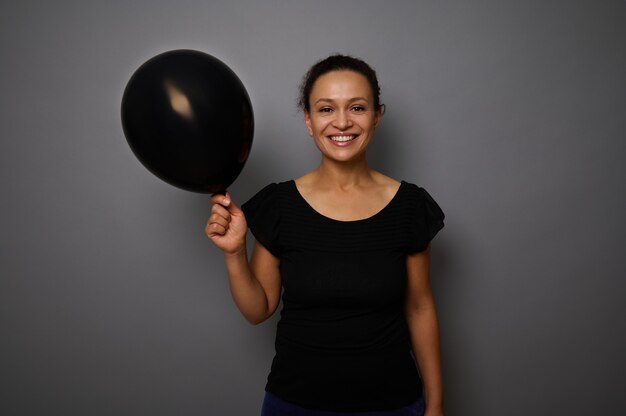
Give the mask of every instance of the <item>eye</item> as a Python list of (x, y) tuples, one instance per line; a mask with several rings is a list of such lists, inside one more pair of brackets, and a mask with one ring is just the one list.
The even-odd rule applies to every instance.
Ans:
[(318, 111), (323, 113), (327, 113), (332, 112), (332, 108), (328, 107), (323, 107), (318, 110)]
[(364, 106), (360, 105), (356, 105), (352, 107), (351, 110), (355, 112), (362, 112), (366, 111), (366, 108)]

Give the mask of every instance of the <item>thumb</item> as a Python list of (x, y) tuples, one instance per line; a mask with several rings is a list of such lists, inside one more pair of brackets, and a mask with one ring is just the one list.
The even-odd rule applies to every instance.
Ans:
[(234, 215), (239, 215), (243, 213), (243, 212), (233, 201), (229, 192), (226, 192), (225, 197), (225, 198), (222, 203), (222, 205), (226, 205), (226, 207), (231, 214)]

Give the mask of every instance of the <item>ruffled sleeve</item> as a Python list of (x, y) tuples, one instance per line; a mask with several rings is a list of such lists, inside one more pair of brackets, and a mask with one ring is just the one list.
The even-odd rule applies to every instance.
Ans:
[(257, 241), (270, 251), (274, 256), (278, 257), (280, 253), (279, 234), (280, 216), (280, 212), (277, 192), (278, 184), (272, 183), (261, 190), (241, 206), (246, 218), (248, 226)]
[(430, 242), (435, 236), (444, 226), (444, 219), (445, 215), (440, 207), (426, 190), (420, 187), (415, 186), (413, 199), (414, 207), (411, 235), (408, 250), (409, 253), (421, 252), (425, 250)]

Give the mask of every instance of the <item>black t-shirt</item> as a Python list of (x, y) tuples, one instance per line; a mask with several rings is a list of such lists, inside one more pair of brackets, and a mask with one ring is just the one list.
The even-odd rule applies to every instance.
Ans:
[(293, 180), (268, 185), (242, 206), (250, 229), (257, 240), (280, 260), (280, 271), (283, 289), (281, 317), (277, 327), (276, 351), (266, 389), (282, 399), (308, 408), (333, 411), (353, 411), (386, 410), (402, 407), (419, 399), (421, 392), (421, 381), (412, 355), (409, 335), (403, 309), (406, 283), (406, 254), (425, 250), (430, 241), (443, 226), (444, 215), (437, 204), (423, 188), (403, 181), (393, 199), (378, 213), (366, 219), (353, 221), (334, 220), (315, 211), (300, 194)]

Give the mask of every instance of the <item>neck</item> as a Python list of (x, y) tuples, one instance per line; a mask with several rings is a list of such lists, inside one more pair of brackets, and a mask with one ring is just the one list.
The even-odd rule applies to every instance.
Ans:
[(329, 187), (350, 188), (364, 184), (373, 181), (372, 171), (369, 167), (365, 158), (361, 160), (350, 163), (337, 163), (323, 158), (319, 167), (314, 171), (316, 180)]

